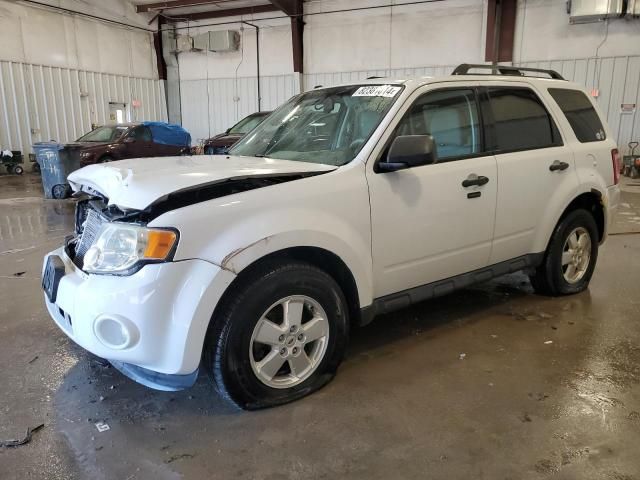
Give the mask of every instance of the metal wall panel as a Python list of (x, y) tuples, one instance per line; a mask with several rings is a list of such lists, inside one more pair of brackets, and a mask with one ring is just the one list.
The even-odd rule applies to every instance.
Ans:
[[(224, 78), (189, 80), (180, 81), (181, 101), (181, 106), (183, 125), (191, 134), (194, 143), (222, 132), (233, 125), (244, 117), (258, 110), (257, 91), (257, 77), (240, 77), (236, 78)], [(297, 93), (295, 87), (295, 75), (261, 76), (261, 110), (273, 110)]]
[[(92, 123), (101, 124), (107, 123), (109, 112), (109, 102), (125, 103), (129, 109), (132, 120), (152, 120), (166, 121), (167, 113), (163, 82), (158, 80), (15, 62), (0, 61), (0, 148), (5, 149), (21, 150), (25, 153), (30, 153), (32, 143), (39, 141), (54, 140), (62, 142), (72, 141), (90, 130)], [(142, 106), (136, 110), (131, 105), (133, 99), (142, 100)]]

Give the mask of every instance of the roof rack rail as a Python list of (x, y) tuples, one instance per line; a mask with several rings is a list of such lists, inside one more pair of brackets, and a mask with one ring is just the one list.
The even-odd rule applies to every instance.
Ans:
[(521, 67), (486, 64), (468, 64), (464, 63), (456, 67), (452, 73), (452, 75), (467, 75), (471, 69), (478, 69), (491, 70), (491, 73), (482, 73), (479, 75), (499, 75), (522, 76), (527, 76), (526, 72), (541, 73), (548, 75), (551, 79), (558, 80), (565, 80), (559, 73), (553, 70), (541, 69), (537, 68)]

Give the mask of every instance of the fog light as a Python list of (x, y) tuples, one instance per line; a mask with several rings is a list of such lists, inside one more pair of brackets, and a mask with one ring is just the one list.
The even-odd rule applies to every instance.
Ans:
[(96, 336), (102, 344), (111, 349), (122, 350), (130, 347), (137, 343), (138, 337), (138, 330), (132, 323), (123, 317), (115, 316), (104, 316), (99, 318), (95, 321), (94, 328), (94, 332)]

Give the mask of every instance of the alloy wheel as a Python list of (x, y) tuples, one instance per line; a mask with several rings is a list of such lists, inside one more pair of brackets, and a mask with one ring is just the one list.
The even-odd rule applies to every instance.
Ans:
[(294, 295), (282, 299), (270, 306), (256, 324), (250, 342), (249, 354), (252, 370), (261, 382), (272, 388), (291, 388), (301, 383), (311, 376), (320, 364), (326, 352), (329, 335), (329, 324), (325, 310), (316, 300), (304, 295)]

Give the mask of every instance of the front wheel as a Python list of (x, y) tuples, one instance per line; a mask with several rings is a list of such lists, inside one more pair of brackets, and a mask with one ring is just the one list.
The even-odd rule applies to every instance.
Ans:
[(24, 171), (23, 167), (19, 165), (16, 165), (13, 169), (13, 173), (18, 175), (22, 175)]
[(206, 340), (204, 360), (218, 391), (226, 398), (241, 408), (252, 410), (280, 405), (303, 397), (321, 388), (332, 379), (343, 357), (348, 338), (348, 317), (344, 295), (334, 279), (322, 270), (305, 263), (290, 262), (283, 264), (266, 264), (246, 274), (232, 289), (215, 314)]
[(580, 292), (587, 288), (595, 268), (598, 252), (598, 246), (599, 236), (596, 223), (591, 213), (583, 208), (571, 212), (558, 223), (550, 241), (542, 263), (531, 277), (531, 282), (536, 292), (553, 296), (573, 294)]

